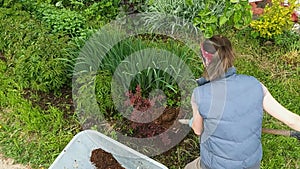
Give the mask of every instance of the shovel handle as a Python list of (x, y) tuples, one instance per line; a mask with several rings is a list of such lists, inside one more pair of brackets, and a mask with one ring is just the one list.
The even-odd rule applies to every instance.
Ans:
[[(272, 129), (262, 128), (262, 133), (277, 135), (280, 135), (289, 137), (293, 137), (299, 140), (300, 142), (300, 133), (299, 131), (287, 130)], [(190, 119), (179, 119), (179, 122), (182, 124), (189, 124)]]
[(264, 133), (277, 135), (288, 136), (288, 138), (291, 134), (291, 131), (287, 130), (283, 130), (273, 129), (269, 129), (263, 128), (262, 131)]
[(283, 130), (273, 129), (269, 129), (263, 128), (262, 131), (264, 133), (270, 134), (279, 135), (290, 137), (293, 137), (299, 140), (300, 142), (300, 132), (298, 131)]

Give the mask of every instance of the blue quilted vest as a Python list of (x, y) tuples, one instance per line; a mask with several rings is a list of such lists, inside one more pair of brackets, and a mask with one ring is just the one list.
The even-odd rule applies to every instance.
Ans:
[(259, 164), (262, 158), (261, 131), (263, 112), (263, 90), (259, 81), (253, 77), (249, 76), (236, 74), (235, 67), (230, 67), (223, 78), (209, 82), (202, 78), (197, 81), (199, 85), (194, 91), (195, 99), (199, 108), (200, 115), (203, 117), (204, 123), (204, 129), (201, 136), (200, 149), (201, 163), (209, 169), (245, 169), (250, 168)]

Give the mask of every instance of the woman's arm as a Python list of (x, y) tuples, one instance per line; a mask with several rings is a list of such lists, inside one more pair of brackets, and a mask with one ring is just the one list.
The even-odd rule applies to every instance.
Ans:
[(297, 131), (300, 131), (300, 116), (288, 110), (275, 100), (268, 90), (264, 85), (262, 85), (264, 90), (265, 94), (263, 102), (263, 107), (266, 112), (277, 119), (281, 121), (287, 125), (291, 128)]
[(203, 119), (200, 115), (199, 111), (198, 110), (198, 105), (196, 104), (194, 94), (192, 94), (191, 102), (193, 113), (193, 119), (192, 126), (191, 126), (194, 131), (195, 134), (197, 135), (201, 135), (201, 134), (203, 130)]

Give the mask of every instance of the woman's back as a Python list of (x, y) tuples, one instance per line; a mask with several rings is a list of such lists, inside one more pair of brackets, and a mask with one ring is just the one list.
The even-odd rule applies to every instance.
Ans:
[(229, 68), (225, 78), (201, 85), (194, 90), (194, 96), (199, 109), (200, 114), (203, 118), (204, 129), (201, 138), (200, 150), (202, 163), (210, 168), (215, 168), (219, 169), (224, 168), (238, 169), (245, 168), (249, 168), (259, 164), (262, 157), (262, 149), (260, 140), (261, 136), (261, 131), (263, 111), (263, 90), (260, 82), (251, 76), (237, 75), (234, 68)]

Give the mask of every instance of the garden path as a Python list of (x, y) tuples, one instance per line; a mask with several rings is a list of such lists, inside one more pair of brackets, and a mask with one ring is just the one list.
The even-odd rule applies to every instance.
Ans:
[(14, 164), (14, 160), (8, 158), (2, 157), (4, 156), (0, 154), (0, 169), (32, 169), (28, 166), (26, 166), (18, 164)]

